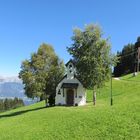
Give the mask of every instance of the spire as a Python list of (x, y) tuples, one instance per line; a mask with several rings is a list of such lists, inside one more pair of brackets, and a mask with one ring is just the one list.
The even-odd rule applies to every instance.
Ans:
[(74, 64), (72, 60), (69, 60), (66, 64), (66, 68), (67, 78), (69, 79), (73, 79), (75, 74), (75, 68)]

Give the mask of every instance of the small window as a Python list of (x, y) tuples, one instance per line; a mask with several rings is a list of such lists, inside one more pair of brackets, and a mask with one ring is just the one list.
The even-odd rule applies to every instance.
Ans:
[(72, 68), (72, 65), (70, 63), (69, 68)]
[(72, 70), (70, 70), (70, 73), (72, 73)]
[(59, 88), (58, 94), (61, 95), (61, 92)]
[(82, 98), (82, 96), (79, 96), (79, 98)]

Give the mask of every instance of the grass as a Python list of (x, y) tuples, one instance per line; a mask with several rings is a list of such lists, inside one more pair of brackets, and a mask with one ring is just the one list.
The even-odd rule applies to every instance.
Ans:
[(132, 77), (131, 74), (123, 77), (118, 80), (113, 80), (113, 107), (110, 106), (110, 82), (106, 83), (105, 87), (97, 91), (97, 103), (96, 107), (92, 107), (92, 91), (88, 91), (87, 97), (88, 101), (87, 105), (82, 107), (56, 107), (44, 108), (44, 102), (42, 102), (32, 105), (20, 108), (5, 112), (0, 114), (0, 140), (67, 140), (125, 140), (123, 139), (130, 140), (140, 140), (140, 74), (136, 77)]

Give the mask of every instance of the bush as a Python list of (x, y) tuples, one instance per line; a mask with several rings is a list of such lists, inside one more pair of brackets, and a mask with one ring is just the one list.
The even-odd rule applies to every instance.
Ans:
[(54, 95), (50, 95), (48, 99), (49, 106), (55, 106), (55, 96)]

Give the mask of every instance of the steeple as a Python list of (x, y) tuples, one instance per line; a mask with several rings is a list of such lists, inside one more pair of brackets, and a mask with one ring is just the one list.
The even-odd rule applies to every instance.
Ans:
[(74, 64), (72, 60), (68, 61), (66, 65), (66, 69), (67, 79), (73, 79), (75, 74), (75, 69)]

